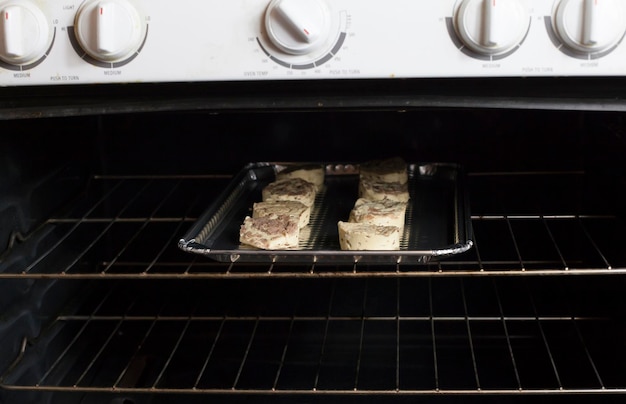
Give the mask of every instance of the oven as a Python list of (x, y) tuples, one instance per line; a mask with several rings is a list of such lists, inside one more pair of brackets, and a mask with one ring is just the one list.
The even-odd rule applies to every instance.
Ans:
[[(359, 0), (251, 0), (166, 2), (162, 0), (1, 0), (0, 5), (0, 307), (0, 403), (139, 403), (274, 402), (280, 403), (381, 402), (622, 402), (626, 394), (626, 252), (622, 238), (626, 227), (626, 45), (626, 6), (619, 0), (390, 0), (384, 3)], [(323, 163), (329, 183), (354, 177), (363, 162), (396, 156), (408, 162), (419, 185), (410, 202), (415, 212), (410, 234), (424, 250), (405, 245), (397, 252), (343, 252), (331, 241), (298, 252), (239, 250), (235, 232), (243, 211), (229, 216), (223, 212), (242, 201), (238, 186), (259, 182), (266, 168), (305, 162)], [(230, 246), (218, 248), (208, 230), (235, 227)], [(324, 241), (336, 236), (331, 228), (318, 235)]]

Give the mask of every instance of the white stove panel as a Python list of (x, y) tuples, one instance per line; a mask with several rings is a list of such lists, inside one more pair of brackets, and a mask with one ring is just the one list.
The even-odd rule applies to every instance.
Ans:
[(626, 29), (626, 0), (388, 0), (384, 2), (367, 0), (153, 0), (0, 0), (0, 86), (114, 83), (323, 79), (571, 76), (626, 76), (626, 45), (623, 40)]

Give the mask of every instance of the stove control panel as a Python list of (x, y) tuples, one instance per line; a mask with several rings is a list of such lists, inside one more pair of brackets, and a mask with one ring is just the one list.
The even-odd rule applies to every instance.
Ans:
[(577, 76), (626, 76), (626, 0), (388, 0), (384, 2), (369, 0), (99, 0), (0, 0), (0, 86), (17, 86), (159, 82), (398, 78)]

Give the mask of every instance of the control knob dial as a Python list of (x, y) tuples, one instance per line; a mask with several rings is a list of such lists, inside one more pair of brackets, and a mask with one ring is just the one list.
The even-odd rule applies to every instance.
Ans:
[(44, 55), (50, 45), (52, 38), (51, 27), (46, 16), (41, 9), (29, 1), (9, 1), (0, 3), (0, 60), (13, 65), (20, 65), (36, 61)]
[(330, 34), (331, 20), (329, 10), (323, 0), (272, 0), (267, 7), (265, 14), (265, 29), (270, 40), (280, 51), (294, 55), (302, 55), (315, 51), (326, 42)]
[(575, 51), (589, 54), (601, 52), (610, 49), (620, 41), (626, 31), (626, 8), (623, 0), (561, 0), (556, 7), (553, 17), (553, 23), (555, 31), (565, 46)]
[(472, 51), (484, 55), (499, 55), (510, 51), (522, 41), (528, 29), (530, 22), (528, 12), (519, 0), (462, 0), (455, 9), (454, 26), (460, 40)]
[(90, 56), (97, 60), (105, 62), (114, 62), (123, 60), (129, 57), (140, 48), (145, 32), (145, 25), (137, 8), (128, 0), (87, 0), (79, 8), (76, 15), (74, 29), (77, 40), (83, 50)]

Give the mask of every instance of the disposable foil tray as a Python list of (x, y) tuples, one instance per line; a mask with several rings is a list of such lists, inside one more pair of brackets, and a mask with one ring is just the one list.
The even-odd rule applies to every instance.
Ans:
[(275, 180), (276, 174), (290, 165), (304, 163), (275, 163), (261, 162), (248, 164), (234, 178), (222, 194), (197, 220), (179, 242), (179, 247), (185, 251), (204, 255), (221, 262), (279, 262), (329, 264), (365, 263), (386, 264), (424, 263), (465, 252), (473, 246), (470, 216), (462, 169), (457, 165), (440, 163), (418, 164), (413, 163), (408, 165), (410, 200), (407, 207), (405, 225), (400, 241), (400, 251), (344, 251), (339, 248), (337, 221), (347, 221), (358, 195), (359, 167), (357, 163), (321, 163), (325, 168), (325, 181), (323, 189), (318, 193), (312, 211), (309, 225), (301, 229), (299, 248), (287, 250), (262, 250), (239, 243), (239, 232), (245, 216), (251, 216), (253, 203), (262, 201), (261, 191), (266, 185)]

